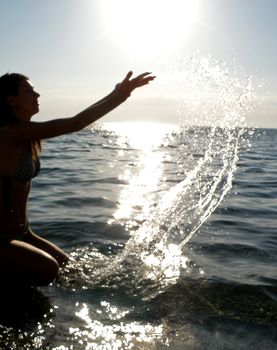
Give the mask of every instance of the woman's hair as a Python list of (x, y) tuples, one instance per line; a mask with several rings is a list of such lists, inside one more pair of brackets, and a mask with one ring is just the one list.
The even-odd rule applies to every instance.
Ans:
[(16, 116), (14, 114), (10, 105), (7, 101), (7, 97), (10, 96), (16, 96), (18, 93), (18, 88), (22, 80), (28, 80), (28, 77), (25, 76), (21, 74), (15, 73), (6, 73), (0, 77), (0, 127), (12, 123), (16, 122), (17, 120)]
[[(7, 100), (7, 96), (14, 96), (18, 95), (18, 88), (20, 84), (23, 80), (27, 80), (30, 79), (26, 76), (18, 73), (6, 73), (0, 77), (0, 127), (13, 123), (17, 123), (17, 119), (10, 105)], [(32, 152), (35, 157), (40, 153), (41, 149), (41, 144), (39, 140), (32, 140)]]

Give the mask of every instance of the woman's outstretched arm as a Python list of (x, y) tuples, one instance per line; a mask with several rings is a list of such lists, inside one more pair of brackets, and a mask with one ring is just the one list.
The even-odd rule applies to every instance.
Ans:
[(20, 122), (9, 126), (13, 139), (17, 142), (23, 142), (27, 140), (38, 139), (46, 139), (73, 132), (78, 131), (96, 121), (114, 109), (126, 100), (136, 88), (146, 85), (155, 78), (149, 73), (143, 73), (132, 79), (131, 80), (132, 72), (129, 72), (121, 83), (117, 84), (114, 90), (108, 95), (84, 110), (73, 117), (67, 118), (56, 119), (45, 122)]

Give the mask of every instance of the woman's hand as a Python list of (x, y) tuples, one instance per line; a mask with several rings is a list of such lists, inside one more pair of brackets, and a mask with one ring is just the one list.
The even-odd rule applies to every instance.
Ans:
[(115, 92), (117, 92), (126, 96), (126, 97), (130, 96), (131, 92), (137, 88), (146, 85), (151, 81), (155, 79), (155, 76), (149, 75), (152, 73), (147, 72), (143, 73), (132, 79), (130, 79), (133, 73), (134, 72), (130, 71), (128, 73), (121, 83), (117, 84), (115, 88)]

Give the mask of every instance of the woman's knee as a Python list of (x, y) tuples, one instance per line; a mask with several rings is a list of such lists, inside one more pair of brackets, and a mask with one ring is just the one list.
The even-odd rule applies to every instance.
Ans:
[(48, 285), (55, 280), (56, 277), (58, 276), (59, 266), (58, 262), (51, 256), (50, 255), (48, 256), (44, 256), (37, 265), (36, 268), (36, 274), (35, 278), (37, 281), (37, 285), (45, 286)]
[(38, 235), (31, 230), (29, 230), (24, 239), (25, 242), (30, 244), (38, 248), (54, 257), (60, 266), (64, 266), (68, 261), (69, 260), (65, 252), (54, 244), (43, 238)]
[(50, 284), (58, 275), (59, 267), (58, 261), (52, 256), (44, 251), (24, 242), (18, 241), (13, 241), (7, 244), (0, 246), (0, 275), (4, 275), (9, 279), (32, 285), (42, 286)]

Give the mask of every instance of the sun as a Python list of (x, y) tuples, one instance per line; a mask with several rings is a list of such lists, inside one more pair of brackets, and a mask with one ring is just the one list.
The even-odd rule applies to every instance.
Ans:
[(199, 11), (199, 0), (101, 0), (101, 15), (108, 33), (116, 43), (123, 49), (136, 55), (145, 55), (154, 53), (159, 55), (176, 48), (189, 37), (193, 26), (198, 17)]

